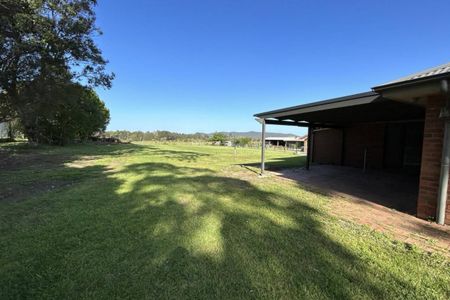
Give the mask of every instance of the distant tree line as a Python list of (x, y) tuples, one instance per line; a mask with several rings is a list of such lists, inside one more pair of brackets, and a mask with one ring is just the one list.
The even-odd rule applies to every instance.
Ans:
[(219, 144), (224, 146), (228, 141), (233, 145), (240, 146), (247, 146), (251, 144), (253, 140), (248, 137), (237, 137), (229, 136), (223, 133), (217, 132), (212, 134), (198, 133), (189, 134), (183, 133), (179, 133), (167, 131), (152, 131), (154, 132), (146, 131), (134, 131), (118, 130), (116, 131), (107, 131), (104, 133), (104, 137), (109, 138), (114, 138), (118, 139), (122, 141), (196, 141), (211, 142)]
[(93, 0), (0, 0), (0, 123), (16, 123), (25, 136), (31, 142), (63, 145), (74, 140), (85, 140), (95, 133), (104, 130), (110, 119), (109, 111), (92, 88), (98, 87), (110, 88), (114, 75), (106, 72), (105, 67), (107, 62), (93, 40), (93, 36), (102, 34), (95, 24), (95, 14), (93, 8), (97, 1)]
[(152, 131), (154, 132), (146, 131), (135, 131), (118, 130), (114, 131), (106, 131), (104, 134), (105, 137), (109, 138), (113, 137), (123, 141), (190, 141), (201, 140), (205, 141), (209, 138), (208, 134), (200, 133), (189, 134), (172, 132), (168, 131)]

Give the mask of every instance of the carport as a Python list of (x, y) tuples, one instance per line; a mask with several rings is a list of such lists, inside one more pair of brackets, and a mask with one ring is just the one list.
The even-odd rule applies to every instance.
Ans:
[[(318, 102), (271, 111), (255, 115), (262, 124), (263, 136), (266, 124), (275, 125), (300, 126), (308, 128), (308, 135), (311, 147), (308, 147), (306, 169), (311, 170), (309, 176), (303, 176), (302, 180), (311, 180), (315, 178), (314, 185), (318, 184), (316, 173), (323, 181), (328, 182), (337, 190), (341, 189), (348, 192), (367, 191), (359, 193), (366, 198), (402, 211), (415, 214), (419, 178), (423, 128), (425, 109), (422, 105), (405, 103), (388, 99), (375, 92), (367, 92)], [(386, 179), (389, 181), (398, 180), (398, 187), (403, 187), (409, 191), (403, 191), (409, 198), (392, 196), (391, 203), (387, 203), (380, 194), (376, 195), (370, 192), (370, 180), (375, 187), (384, 184), (380, 171), (386, 171)], [(334, 170), (328, 167), (325, 173), (323, 167), (311, 167), (312, 162), (316, 165), (324, 165), (333, 166)], [(261, 172), (264, 172), (264, 161), (261, 165)], [(262, 148), (263, 161), (265, 148)], [(332, 180), (336, 175), (341, 178)], [(354, 168), (338, 168), (342, 166)], [(377, 176), (373, 176), (375, 169)], [(385, 196), (390, 199), (390, 194)], [(328, 174), (334, 174), (331, 178)]]
[[(305, 169), (314, 172), (314, 165), (326, 165), (336, 167), (353, 167), (353, 171), (370, 181), (370, 172), (384, 173), (389, 180), (399, 179), (398, 188), (405, 188), (405, 194), (414, 195), (411, 199), (412, 203), (396, 205), (396, 197), (386, 189), (384, 202), (388, 206), (408, 212), (427, 219), (436, 217), (439, 224), (443, 224), (450, 211), (447, 207), (447, 188), (450, 154), (449, 146), (450, 134), (444, 133), (447, 129), (450, 101), (448, 90), (448, 80), (450, 76), (450, 63), (430, 69), (372, 88), (372, 91), (259, 113), (254, 115), (262, 125), (262, 145), (264, 145), (266, 125), (275, 125), (307, 127), (309, 144)], [(363, 188), (350, 184), (357, 184), (358, 180), (347, 180), (348, 190), (357, 190)], [(265, 146), (261, 150), (261, 175), (265, 171)], [(402, 184), (406, 180), (414, 182), (414, 186)]]

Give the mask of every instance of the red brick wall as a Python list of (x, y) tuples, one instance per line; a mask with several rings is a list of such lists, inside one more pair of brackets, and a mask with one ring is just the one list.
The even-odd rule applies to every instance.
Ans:
[(315, 131), (313, 141), (314, 144), (313, 149), (313, 162), (324, 164), (341, 164), (342, 135), (342, 130), (338, 129), (325, 129), (323, 130)]
[[(438, 96), (434, 96), (427, 99), (425, 120), (423, 145), (421, 169), (417, 210), (418, 217), (425, 218), (436, 216), (436, 211), (440, 173), (443, 140), (444, 126), (444, 122), (439, 118), (440, 110), (445, 105), (445, 98)], [(446, 220), (446, 224), (450, 224), (450, 203), (447, 199)]]

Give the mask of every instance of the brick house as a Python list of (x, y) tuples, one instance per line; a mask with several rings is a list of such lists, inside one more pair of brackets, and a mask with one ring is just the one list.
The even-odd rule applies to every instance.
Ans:
[[(368, 92), (255, 114), (263, 129), (262, 138), (264, 139), (266, 124), (307, 127), (309, 145), (307, 153), (308, 157), (306, 168), (310, 169), (310, 163), (349, 166), (366, 170), (375, 169), (386, 171), (402, 172), (417, 177), (418, 192), (415, 205), (416, 209), (415, 213), (419, 218), (434, 219), (440, 224), (450, 224), (450, 201), (447, 201), (450, 157), (450, 62), (375, 87)], [(263, 147), (261, 168), (264, 172), (264, 151)]]

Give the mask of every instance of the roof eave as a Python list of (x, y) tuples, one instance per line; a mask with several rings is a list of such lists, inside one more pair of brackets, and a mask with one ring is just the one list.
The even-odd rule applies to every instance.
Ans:
[(270, 117), (271, 115), (278, 114), (291, 111), (300, 109), (313, 107), (337, 103), (350, 101), (356, 99), (376, 96), (380, 96), (379, 94), (373, 91), (361, 93), (336, 98), (309, 103), (301, 105), (288, 107), (280, 109), (254, 114), (253, 116), (259, 118)]
[(284, 117), (290, 114), (296, 114), (308, 112), (332, 109), (355, 105), (366, 104), (380, 98), (379, 94), (375, 92), (368, 92), (342, 97), (336, 98), (328, 100), (315, 102), (303, 105), (290, 107), (256, 114), (254, 116), (258, 118), (275, 118)]
[(372, 90), (376, 92), (383, 91), (388, 89), (404, 87), (415, 85), (423, 83), (427, 83), (431, 81), (448, 78), (450, 77), (450, 73), (446, 73), (442, 74), (439, 74), (422, 78), (418, 78), (410, 80), (385, 84), (373, 87), (372, 86)]

